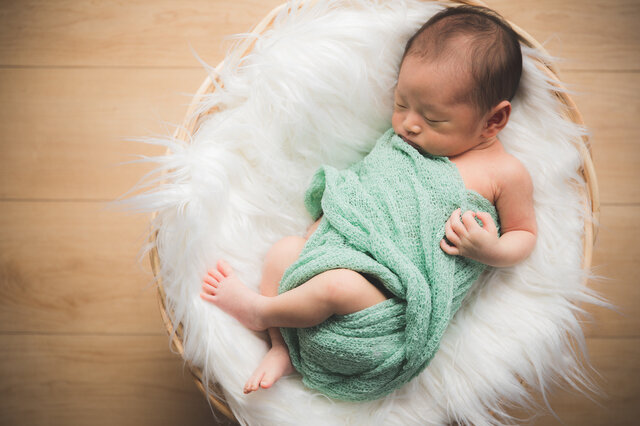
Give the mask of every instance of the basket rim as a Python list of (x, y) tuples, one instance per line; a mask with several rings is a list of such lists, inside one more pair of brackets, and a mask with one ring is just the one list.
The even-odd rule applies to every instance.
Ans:
[[(159, 230), (155, 230), (149, 238), (152, 247), (149, 253), (149, 257), (154, 277), (157, 283), (157, 296), (160, 313), (168, 334), (171, 338), (171, 346), (185, 361), (198, 388), (215, 408), (231, 421), (238, 422), (228, 404), (224, 399), (215, 396), (222, 393), (222, 389), (219, 385), (209, 384), (210, 389), (205, 389), (202, 370), (185, 358), (182, 340), (183, 326), (180, 322), (174, 331), (172, 315), (168, 310), (165, 303), (166, 297), (160, 273), (160, 260), (155, 242)], [(587, 202), (585, 209), (592, 220), (585, 220), (583, 240), (583, 256), (582, 269), (588, 269), (591, 265), (594, 244), (597, 237), (600, 209), (599, 191), (588, 136), (583, 134), (581, 142), (575, 143), (582, 159), (580, 170), (586, 182), (586, 193), (581, 192)], [(216, 86), (208, 74), (189, 104), (182, 125), (177, 128), (173, 137), (186, 142), (206, 117), (218, 111), (206, 111), (194, 116), (198, 106), (203, 97), (214, 92)], [(538, 65), (558, 88), (554, 94), (565, 107), (564, 112), (570, 121), (582, 126), (584, 122), (576, 104), (567, 93), (565, 86), (560, 81), (556, 67), (552, 64), (538, 61)], [(289, 3), (283, 3), (270, 11), (248, 34), (260, 34), (271, 26), (276, 17)], [(526, 31), (509, 20), (505, 18), (515, 31), (520, 35), (527, 46), (550, 56), (546, 49)], [(256, 41), (256, 37), (248, 37), (232, 51), (232, 55), (242, 57), (251, 51)], [(453, 6), (463, 4), (489, 7), (481, 0), (420, 0), (440, 3), (446, 6)], [(228, 58), (224, 58), (215, 68), (218, 76)], [(308, 0), (300, 3), (299, 8), (304, 4), (313, 4), (321, 0)], [(151, 221), (155, 220), (159, 212), (151, 213)], [(216, 84), (223, 86), (222, 82), (216, 77)], [(168, 148), (166, 154), (172, 153)]]

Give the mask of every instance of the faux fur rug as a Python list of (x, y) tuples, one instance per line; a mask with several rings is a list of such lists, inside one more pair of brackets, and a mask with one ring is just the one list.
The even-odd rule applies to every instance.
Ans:
[(522, 161), (533, 177), (538, 236), (536, 249), (525, 262), (510, 268), (488, 269), (476, 283), (446, 331), (440, 349), (427, 369), (409, 384), (382, 400), (366, 403), (337, 402), (304, 387), (298, 374), (280, 379), (272, 388), (243, 395), (242, 387), (269, 347), (266, 333), (253, 333), (199, 296), (202, 276), (222, 257), (228, 260), (242, 280), (257, 291), (264, 256), (271, 245), (285, 235), (303, 235), (312, 221), (303, 206), (303, 195), (314, 171), (325, 162), (341, 169), (363, 157), (390, 123), (393, 89), (406, 40), (443, 5), (413, 0), (325, 1), (298, 9), (299, 1), (294, 1), (278, 15), (272, 28), (262, 35), (240, 34), (257, 40), (253, 52), (239, 62), (231, 50), (219, 75), (205, 63), (212, 78), (219, 77), (224, 84), (202, 102), (200, 111), (218, 107), (222, 110), (208, 117), (188, 142), (166, 136), (140, 139), (146, 143), (167, 146), (167, 155), (137, 160), (159, 164), (153, 172), (132, 189), (149, 188), (145, 192), (118, 202), (137, 212), (159, 212), (149, 232), (159, 231), (156, 242), (161, 264), (160, 275), (175, 322), (183, 322), (185, 357), (204, 370), (205, 379), (221, 383), (226, 400), (241, 423), (254, 425), (427, 424), (501, 424), (513, 422), (503, 410), (509, 404), (523, 405), (531, 401), (532, 394), (518, 381), (521, 377), (536, 392), (546, 393), (552, 384), (565, 383), (596, 391), (579, 356), (586, 351), (578, 317), (581, 303), (607, 305), (603, 298), (582, 284), (589, 271), (581, 270), (585, 213), (579, 189), (586, 185), (578, 171), (582, 160), (575, 145), (587, 130), (565, 119), (546, 75), (534, 65), (538, 59), (553, 60), (525, 47), (523, 77), (508, 126), (499, 134), (506, 150)]

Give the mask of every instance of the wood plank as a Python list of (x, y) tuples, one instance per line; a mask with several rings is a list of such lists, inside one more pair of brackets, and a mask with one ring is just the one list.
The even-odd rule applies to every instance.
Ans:
[(640, 214), (640, 206), (634, 205), (611, 206), (603, 205), (601, 211), (601, 224), (597, 240), (594, 249), (594, 255), (592, 263), (594, 273), (604, 277), (589, 283), (589, 287), (597, 291), (615, 305), (620, 312), (592, 305), (582, 306), (594, 317), (584, 325), (585, 335), (589, 337), (629, 337), (640, 338), (640, 287), (638, 283), (636, 270), (640, 253), (637, 242), (640, 238), (640, 227), (628, 225)]
[[(182, 121), (189, 98), (180, 93), (194, 92), (205, 77), (205, 70), (106, 70), (86, 69), (32, 70), (0, 70), (0, 87), (5, 99), (0, 111), (6, 118), (0, 125), (4, 137), (3, 154), (0, 158), (0, 198), (70, 199), (113, 199), (127, 192), (153, 166), (147, 165), (117, 165), (117, 163), (133, 159), (137, 154), (161, 155), (164, 151), (158, 147), (123, 141), (127, 138), (171, 133), (171, 129), (161, 125), (162, 120), (176, 124)], [(640, 203), (640, 171), (636, 165), (640, 163), (640, 123), (635, 118), (640, 110), (640, 73), (570, 72), (563, 79), (576, 93), (572, 96), (592, 133), (593, 156), (603, 203)]]
[(591, 131), (592, 156), (596, 170), (602, 203), (640, 203), (640, 188), (637, 184), (640, 180), (640, 123), (637, 118), (640, 114), (640, 73), (564, 72), (563, 80), (568, 83), (568, 89), (575, 92), (571, 96), (583, 116), (586, 125)]
[(24, 425), (110, 425), (207, 425), (217, 425), (204, 398), (197, 389), (187, 369), (183, 367), (181, 359), (169, 352), (167, 336), (130, 336), (0, 335), (0, 424), (17, 426)]
[(125, 141), (126, 139), (173, 134), (173, 127), (164, 123), (181, 124), (191, 97), (187, 93), (195, 93), (206, 76), (205, 70), (103, 69), (32, 69), (22, 70), (0, 70), (0, 91), (4, 97), (0, 109), (3, 119), (0, 123), (3, 153), (0, 157), (0, 199), (113, 199), (125, 193), (152, 167), (138, 164), (119, 165), (119, 163), (135, 159), (137, 155), (162, 155), (165, 150), (161, 147)]
[(18, 2), (3, 2), (0, 18), (0, 66), (48, 66), (135, 67), (201, 67), (189, 49), (190, 44), (205, 61), (217, 61), (222, 57), (232, 42), (223, 40), (225, 36), (249, 31), (273, 8), (284, 2), (283, 0), (192, 0), (181, 2), (170, 0), (157, 0), (151, 4), (145, 0), (132, 0), (124, 2), (86, 2), (70, 0), (55, 1), (33, 0), (22, 0)]
[[(637, 419), (640, 414), (640, 407), (637, 402), (640, 391), (640, 339), (590, 338), (587, 342), (587, 348), (592, 366), (602, 377), (598, 377), (597, 373), (589, 372), (588, 374), (604, 394), (598, 395), (591, 392), (586, 392), (595, 402), (573, 389), (569, 390), (556, 389), (547, 396), (553, 410), (562, 421), (558, 421), (551, 413), (545, 413), (529, 424), (540, 426), (582, 425), (623, 426), (637, 424)], [(522, 410), (508, 411), (522, 419), (527, 418)], [(538, 397), (535, 401), (544, 406), (544, 401), (542, 397)]]
[(147, 215), (132, 216), (105, 210), (102, 203), (72, 202), (2, 202), (0, 213), (0, 332), (95, 333), (142, 333), (165, 335), (156, 300), (156, 291), (151, 282), (153, 276), (147, 258), (142, 259), (142, 265), (137, 264), (138, 253), (143, 244), (148, 221)]
[(640, 31), (637, 25), (640, 14), (640, 3), (636, 0), (566, 0), (562, 1), (544, 0), (485, 0), (486, 4), (526, 31), (546, 48), (550, 54), (563, 58), (560, 68), (566, 70), (640, 70)]
[[(88, 3), (69, 0), (52, 2), (31, 0), (16, 2), (6, 2), (0, 15), (0, 64), (14, 66), (130, 66), (199, 67), (189, 49), (189, 43), (207, 61), (222, 58), (231, 41), (223, 42), (224, 36), (249, 31), (272, 9), (285, 1), (281, 0), (193, 0), (177, 3), (170, 0), (157, 0), (151, 9), (146, 1)], [(561, 2), (549, 0), (485, 0), (488, 5), (528, 32), (541, 43), (548, 41), (545, 46), (552, 54), (566, 58), (565, 69), (640, 70), (639, 32), (636, 23), (640, 15), (640, 4), (634, 0), (569, 0)]]

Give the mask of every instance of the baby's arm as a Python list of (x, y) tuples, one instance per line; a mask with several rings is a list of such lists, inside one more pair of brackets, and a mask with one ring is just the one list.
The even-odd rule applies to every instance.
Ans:
[(446, 223), (446, 237), (454, 246), (449, 245), (442, 239), (441, 244), (442, 249), (449, 254), (465, 256), (491, 266), (503, 267), (515, 265), (528, 257), (533, 250), (537, 237), (537, 228), (533, 203), (533, 186), (531, 178), (525, 167), (517, 159), (513, 158), (502, 170), (503, 174), (497, 183), (496, 200), (496, 207), (500, 220), (502, 236), (498, 237), (496, 227), (490, 215), (484, 212), (478, 212), (477, 216), (482, 222), (483, 226), (478, 225), (474, 218), (476, 213), (469, 211), (464, 213), (460, 223), (458, 209)]

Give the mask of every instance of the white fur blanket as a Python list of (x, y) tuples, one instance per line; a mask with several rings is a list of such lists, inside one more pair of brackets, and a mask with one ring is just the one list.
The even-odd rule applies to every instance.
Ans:
[(383, 400), (366, 403), (335, 402), (304, 387), (298, 374), (282, 378), (270, 389), (243, 395), (242, 387), (269, 347), (266, 333), (253, 333), (199, 296), (202, 276), (222, 257), (228, 260), (246, 284), (257, 290), (264, 255), (273, 243), (286, 235), (303, 234), (312, 221), (303, 207), (303, 194), (315, 169), (325, 162), (341, 169), (363, 157), (390, 123), (393, 88), (406, 39), (443, 5), (413, 0), (335, 0), (298, 8), (298, 1), (290, 1), (291, 13), (285, 7), (269, 30), (257, 38), (253, 51), (240, 62), (230, 54), (219, 74), (209, 65), (206, 70), (224, 83), (202, 103), (200, 111), (218, 107), (222, 110), (208, 117), (188, 142), (168, 137), (139, 139), (171, 149), (166, 155), (138, 160), (159, 164), (147, 182), (132, 189), (154, 187), (121, 203), (138, 212), (159, 212), (150, 232), (159, 231), (155, 241), (161, 262), (160, 275), (175, 322), (183, 323), (185, 357), (203, 370), (205, 379), (221, 383), (227, 401), (241, 424), (257, 425), (422, 424), (471, 423), (478, 425), (510, 422), (504, 403), (522, 405), (532, 402), (532, 395), (519, 379), (543, 394), (561, 378), (574, 386), (593, 387), (573, 347), (585, 352), (584, 337), (577, 317), (582, 303), (605, 304), (603, 298), (583, 285), (588, 272), (581, 269), (585, 215), (582, 194), (581, 158), (575, 146), (587, 130), (565, 119), (561, 106), (551, 92), (554, 87), (535, 64), (541, 54), (525, 47), (522, 79), (509, 123), (499, 136), (506, 149), (529, 169), (535, 188), (534, 197), (539, 236), (535, 250), (525, 262), (511, 268), (489, 269), (476, 283), (446, 331), (440, 347), (429, 367), (415, 379)]

